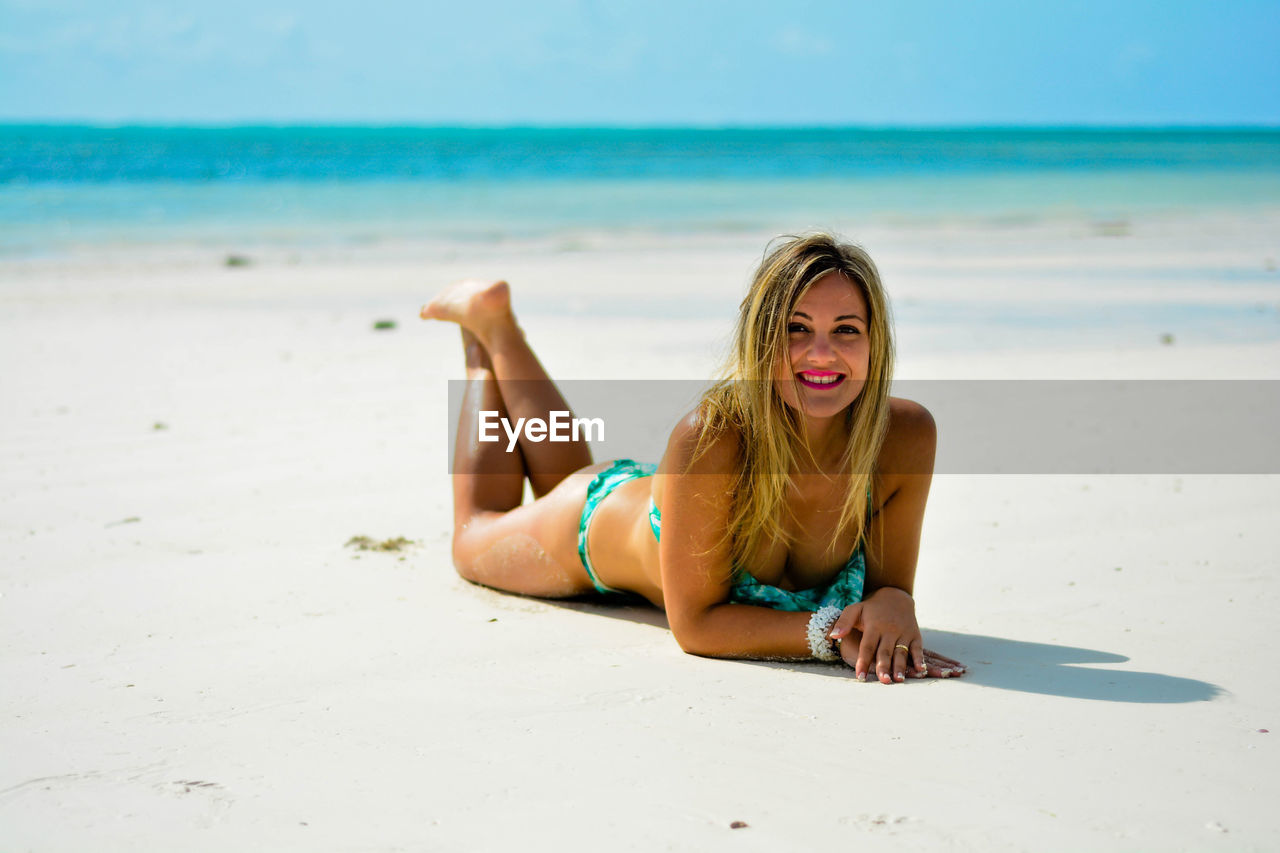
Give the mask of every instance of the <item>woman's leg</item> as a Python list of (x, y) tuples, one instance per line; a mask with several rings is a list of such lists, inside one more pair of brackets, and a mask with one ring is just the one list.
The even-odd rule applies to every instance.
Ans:
[[(468, 381), (486, 379), (497, 384), (497, 395), (501, 398), (503, 415), (514, 425), (521, 418), (547, 418), (552, 411), (569, 411), (569, 406), (529, 346), (511, 310), (509, 288), (506, 282), (464, 281), (453, 285), (421, 310), (421, 317), (458, 323), (478, 343), (486, 358), (473, 361), (468, 340), (464, 334), (464, 346), (468, 351)], [(589, 444), (584, 440), (530, 442), (522, 434), (519, 441), (520, 454), (535, 498), (548, 494), (567, 474), (592, 464)], [(478, 419), (467, 424), (469, 431), (457, 437), (477, 435)], [(494, 399), (486, 393), (482, 400), (490, 412), (500, 407), (486, 405)], [(505, 453), (505, 436), (498, 443)]]
[(526, 470), (522, 451), (519, 446), (508, 452), (506, 442), (478, 442), (480, 411), (496, 411), (505, 419), (508, 414), (488, 353), (473, 333), (463, 327), (462, 332), (466, 378), (456, 437), (453, 471), (455, 526), (468, 523), (481, 513), (502, 513), (518, 507), (522, 502)]
[[(454, 512), (453, 556), (458, 573), (469, 580), (513, 592), (548, 597), (575, 595), (593, 588), (576, 555), (576, 530), (589, 477), (565, 477), (568, 472), (591, 463), (585, 444), (522, 442), (509, 453), (506, 441), (478, 442), (479, 412), (496, 410), (502, 418), (545, 417), (550, 410), (569, 408), (527, 345), (511, 313), (506, 283), (462, 282), (422, 309), (423, 318), (447, 320), (461, 324), (467, 376), (458, 429), (453, 472)], [(538, 500), (522, 507), (523, 480), (528, 473)]]

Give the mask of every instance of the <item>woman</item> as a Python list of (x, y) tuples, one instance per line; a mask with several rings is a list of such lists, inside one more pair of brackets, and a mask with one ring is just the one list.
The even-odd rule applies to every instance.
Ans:
[[(636, 593), (665, 609), (673, 635), (687, 653), (717, 657), (840, 660), (886, 684), (912, 677), (959, 675), (965, 667), (923, 649), (912, 593), (922, 520), (931, 478), (936, 437), (933, 419), (921, 405), (888, 396), (894, 354), (886, 298), (875, 266), (863, 250), (821, 233), (784, 241), (765, 257), (741, 306), (734, 347), (724, 378), (674, 430), (657, 469), (626, 460), (593, 465), (585, 442), (479, 442), (480, 412), (497, 412), (511, 423), (570, 409), (526, 342), (515, 319), (506, 282), (460, 281), (422, 309), (421, 316), (461, 325), (467, 374), (454, 466), (454, 562), (461, 576), (476, 583), (527, 595), (561, 598), (595, 591)], [(536, 500), (521, 505), (526, 476)]]

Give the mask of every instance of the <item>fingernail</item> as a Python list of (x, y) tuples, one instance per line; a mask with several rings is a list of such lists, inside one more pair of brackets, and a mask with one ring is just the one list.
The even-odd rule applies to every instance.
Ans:
[(901, 672), (897, 672), (895, 675), (895, 680), (899, 681), (903, 681), (904, 679), (904, 674)]
[(866, 673), (858, 673), (855, 678), (860, 682), (864, 682), (867, 680)]

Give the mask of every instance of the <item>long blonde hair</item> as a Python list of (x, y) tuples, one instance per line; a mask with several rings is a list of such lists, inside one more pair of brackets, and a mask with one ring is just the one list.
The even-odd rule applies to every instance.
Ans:
[(698, 448), (705, 449), (722, 434), (737, 434), (738, 457), (729, 530), (733, 565), (741, 566), (767, 542), (789, 540), (782, 521), (792, 511), (786, 499), (791, 477), (810, 450), (800, 428), (800, 415), (784, 403), (773, 385), (780, 363), (788, 367), (787, 328), (797, 302), (814, 283), (831, 272), (841, 273), (860, 289), (868, 305), (869, 369), (864, 388), (847, 411), (847, 439), (838, 468), (850, 478), (837, 529), (855, 528), (861, 545), (869, 516), (868, 498), (875, 465), (887, 428), (894, 353), (889, 305), (876, 265), (864, 250), (826, 233), (784, 237), (765, 255), (740, 306), (733, 346), (718, 381), (702, 399)]

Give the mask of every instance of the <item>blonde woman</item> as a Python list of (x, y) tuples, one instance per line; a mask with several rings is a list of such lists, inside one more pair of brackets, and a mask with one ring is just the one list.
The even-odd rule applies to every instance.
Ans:
[[(819, 233), (782, 241), (764, 258), (740, 307), (733, 352), (722, 379), (672, 432), (663, 458), (656, 467), (625, 460), (593, 464), (587, 442), (479, 442), (480, 413), (496, 411), (512, 422), (570, 409), (525, 340), (512, 311), (506, 282), (459, 281), (422, 309), (422, 318), (456, 322), (462, 329), (467, 377), (454, 464), (454, 563), (461, 577), (495, 588), (544, 598), (628, 591), (664, 609), (676, 640), (686, 652), (710, 657), (844, 660), (862, 681), (871, 676), (888, 685), (912, 677), (943, 677), (964, 673), (963, 665), (923, 649), (912, 596), (921, 528), (932, 472), (936, 435), (932, 417), (921, 405), (888, 396), (894, 358), (887, 302), (877, 270), (864, 250)], [(521, 505), (526, 476), (536, 500)]]

